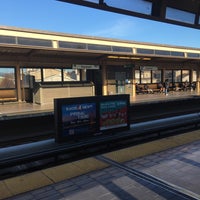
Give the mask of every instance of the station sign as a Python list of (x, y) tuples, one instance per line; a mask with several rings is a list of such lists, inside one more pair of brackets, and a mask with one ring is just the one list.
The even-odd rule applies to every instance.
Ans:
[(99, 65), (83, 65), (85, 64), (81, 65), (73, 64), (72, 67), (72, 69), (85, 69), (96, 70), (100, 69)]
[(116, 133), (117, 131), (128, 130), (130, 127), (129, 117), (130, 97), (128, 94), (124, 94), (120, 95), (98, 96), (86, 97), (64, 98), (58, 99), (54, 99), (54, 112), (56, 133), (55, 138), (55, 142), (64, 142), (72, 140), (79, 138), (83, 138), (108, 133)]
[(150, 70), (154, 71), (158, 70), (158, 67), (154, 66), (140, 66), (140, 70), (143, 71), (147, 70), (148, 71), (152, 71)]

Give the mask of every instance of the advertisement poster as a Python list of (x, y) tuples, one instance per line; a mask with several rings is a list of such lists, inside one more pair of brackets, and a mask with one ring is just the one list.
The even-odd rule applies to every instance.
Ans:
[(84, 103), (82, 104), (78, 104), (62, 105), (62, 132), (63, 136), (70, 136), (84, 134), (88, 134), (96, 131), (96, 103)]
[(114, 101), (109, 101), (101, 102), (100, 105), (100, 130), (105, 130), (114, 128), (125, 127), (128, 125), (128, 120), (127, 111), (128, 107), (127, 106), (127, 102), (123, 100), (116, 100)]

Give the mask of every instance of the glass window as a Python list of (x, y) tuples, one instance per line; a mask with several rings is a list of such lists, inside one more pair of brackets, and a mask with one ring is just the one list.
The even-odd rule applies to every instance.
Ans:
[(99, 2), (99, 0), (83, 0), (86, 1), (96, 3), (98, 4)]
[(141, 0), (122, 0), (124, 1), (118, 0), (104, 0), (104, 1), (107, 5), (112, 7), (121, 9), (130, 11), (137, 12), (150, 15), (151, 13), (151, 11), (152, 3), (147, 1)]
[(166, 18), (169, 19), (182, 22), (189, 23), (193, 24), (195, 20), (195, 14), (193, 13), (188, 12), (181, 10), (176, 9), (169, 7), (167, 7), (166, 12)]
[(171, 51), (171, 56), (175, 56), (184, 57), (184, 53), (182, 52)]
[(188, 81), (189, 82), (190, 81), (189, 74), (189, 70), (182, 70), (182, 82)]
[(192, 81), (195, 82), (197, 81), (197, 71), (192, 71)]
[(41, 82), (41, 69), (39, 68), (24, 68), (23, 67), (22, 72), (24, 76), (23, 79), (26, 79), (26, 75), (28, 77), (29, 76), (33, 76), (35, 80), (35, 82)]
[(137, 53), (140, 54), (154, 54), (154, 50), (150, 49), (145, 49), (137, 48)]
[(187, 53), (187, 56), (193, 58), (199, 58), (200, 54), (196, 53)]
[(147, 71), (141, 71), (141, 83), (151, 83), (151, 71), (149, 70)]
[(112, 46), (112, 50), (115, 52), (127, 52), (132, 53), (133, 52), (132, 48), (126, 47)]
[(140, 70), (135, 70), (135, 82), (139, 84), (140, 82)]
[(0, 68), (0, 88), (15, 88), (15, 69), (13, 68)]
[(157, 55), (161, 55), (170, 56), (170, 51), (160, 50), (155, 50), (155, 54)]
[(0, 36), (0, 43), (14, 44), (16, 44), (16, 42), (15, 37), (11, 36)]
[(80, 71), (75, 69), (64, 69), (63, 72), (64, 81), (80, 81)]
[(167, 78), (169, 81), (170, 82), (172, 82), (172, 70), (165, 70), (164, 78), (164, 82)]
[(63, 41), (59, 41), (59, 47), (61, 48), (65, 48), (80, 49), (86, 49), (86, 44), (82, 43), (68, 42)]
[(161, 72), (161, 70), (158, 70), (154, 71), (153, 69), (152, 74), (152, 83), (158, 83), (162, 81)]
[(36, 39), (30, 38), (26, 38), (18, 37), (18, 44), (26, 45), (31, 46), (41, 46), (48, 47), (52, 47), (52, 42), (50, 40)]
[(53, 82), (62, 81), (61, 69), (53, 68), (44, 68), (43, 71), (43, 81), (46, 82)]
[(173, 73), (173, 81), (176, 82), (181, 82), (181, 70), (174, 70)]
[(88, 49), (91, 50), (104, 51), (111, 51), (111, 46), (103, 45), (92, 44), (88, 44)]
[(126, 79), (126, 73), (124, 72), (115, 72), (115, 80), (120, 81), (125, 81)]

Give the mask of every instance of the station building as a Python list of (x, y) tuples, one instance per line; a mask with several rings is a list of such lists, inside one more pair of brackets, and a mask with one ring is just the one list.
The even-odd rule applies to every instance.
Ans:
[(135, 84), (137, 83), (141, 85), (146, 84), (155, 87), (158, 83), (168, 79), (171, 84), (178, 84), (186, 81), (189, 83), (195, 83), (197, 91), (199, 91), (200, 72), (200, 49), (196, 48), (158, 44), (104, 38), (78, 35), (18, 28), (14, 27), (0, 26), (0, 101), (23, 101), (41, 104), (52, 103), (54, 98), (102, 95), (119, 94), (129, 94), (134, 97), (136, 94)]

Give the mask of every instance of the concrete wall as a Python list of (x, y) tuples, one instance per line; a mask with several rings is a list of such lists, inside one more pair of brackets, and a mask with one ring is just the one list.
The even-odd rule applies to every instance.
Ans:
[(35, 93), (34, 91), (33, 99), (34, 103), (41, 104), (53, 104), (54, 98), (64, 98), (73, 97), (90, 96), (94, 96), (94, 86), (92, 85), (88, 85), (86, 86), (77, 86), (69, 87), (71, 86), (65, 87), (39, 87)]

